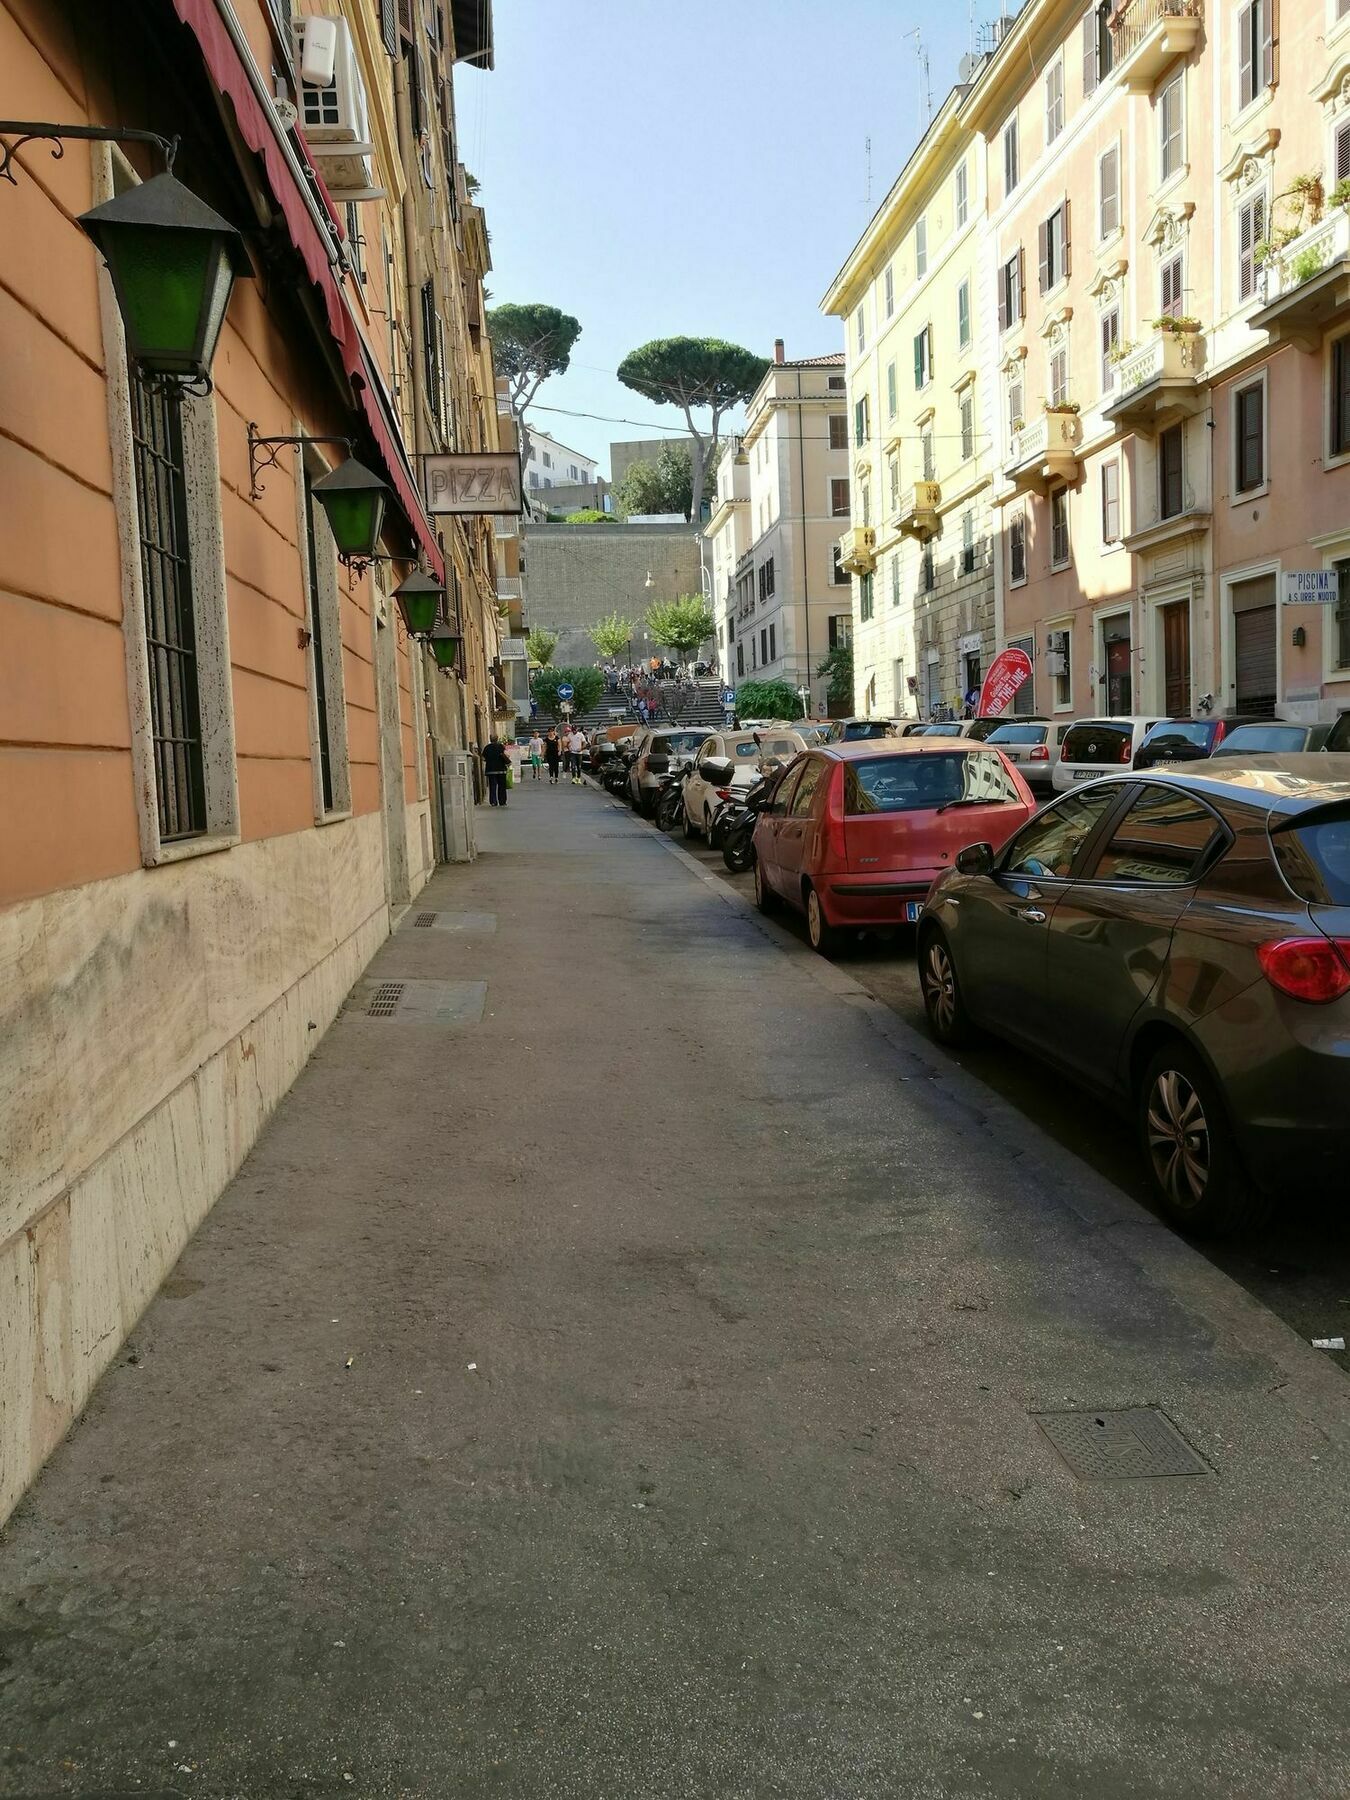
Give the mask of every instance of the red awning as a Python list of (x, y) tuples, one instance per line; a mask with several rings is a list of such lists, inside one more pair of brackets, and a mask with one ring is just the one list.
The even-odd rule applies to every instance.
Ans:
[(232, 38), (213, 0), (173, 0), (175, 11), (196, 37), (212, 82), (231, 102), (241, 137), (262, 160), (271, 190), (285, 219), (289, 236), (321, 298), (333, 338), (385, 467), (384, 471), (438, 579), (444, 580), (444, 563), (398, 441), (397, 425), (386, 419), (380, 400), (379, 383), (368, 364), (369, 354), (344, 296), (326, 246)]

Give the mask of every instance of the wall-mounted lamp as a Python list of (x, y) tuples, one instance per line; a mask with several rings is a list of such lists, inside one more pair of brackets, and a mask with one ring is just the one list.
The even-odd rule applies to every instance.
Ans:
[(429, 640), (436, 629), (441, 607), (446, 597), (446, 588), (429, 575), (419, 571), (409, 576), (394, 592), (405, 627), (410, 637)]
[(452, 630), (448, 624), (442, 622), (437, 624), (430, 637), (430, 646), (437, 665), (443, 672), (452, 672), (457, 668), (461, 641), (460, 635)]
[(1298, 625), (1293, 628), (1292, 637), (1292, 646), (1299, 649), (1305, 648), (1307, 641), (1306, 627)]
[(249, 498), (255, 502), (261, 498), (264, 491), (260, 476), (265, 469), (277, 466), (280, 452), (285, 447), (305, 444), (340, 445), (351, 455), (352, 439), (345, 437), (280, 436), (261, 436), (255, 422), (247, 423), (247, 435), (249, 450), (250, 485)]
[(14, 142), (0, 142), (0, 177), (17, 186), (11, 167), (18, 149), (32, 141), (52, 141), (54, 158), (62, 157), (64, 140), (154, 143), (165, 158), (165, 171), (80, 216), (77, 221), (103, 255), (111, 277), (125, 333), (129, 358), (144, 375), (204, 393), (210, 391), (210, 370), (236, 276), (254, 273), (241, 233), (171, 174), (179, 140), (142, 130), (28, 121), (0, 121), (0, 134), (16, 134)]
[(324, 510), (336, 543), (338, 557), (359, 579), (373, 561), (384, 560), (377, 551), (386, 503), (390, 490), (384, 481), (354, 457), (349, 458), (313, 485), (311, 492)]

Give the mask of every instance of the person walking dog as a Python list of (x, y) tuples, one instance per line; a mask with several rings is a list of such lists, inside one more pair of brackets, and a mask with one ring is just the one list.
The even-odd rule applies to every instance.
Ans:
[(494, 735), (483, 751), (483, 762), (490, 806), (507, 806), (507, 780), (508, 757), (506, 746)]

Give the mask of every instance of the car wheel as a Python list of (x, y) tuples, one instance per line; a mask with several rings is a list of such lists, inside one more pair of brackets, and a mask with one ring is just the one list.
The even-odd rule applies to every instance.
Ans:
[(818, 953), (828, 956), (837, 949), (840, 941), (840, 933), (827, 922), (817, 890), (813, 887), (808, 887), (806, 898), (806, 913), (808, 938), (812, 946)]
[(932, 1034), (938, 1042), (951, 1047), (959, 1047), (969, 1042), (975, 1033), (966, 1008), (949, 942), (941, 930), (931, 929), (920, 940), (918, 955), (919, 980), (927, 1021)]
[(1154, 1195), (1168, 1218), (1190, 1232), (1223, 1234), (1258, 1223), (1268, 1207), (1243, 1168), (1218, 1085), (1196, 1054), (1178, 1039), (1163, 1046), (1150, 1060), (1137, 1096), (1139, 1135)]
[(734, 873), (742, 873), (749, 869), (755, 861), (752, 833), (744, 832), (729, 837), (723, 844), (722, 851), (724, 863), (728, 870)]
[(682, 829), (684, 840), (689, 841), (698, 836), (697, 828), (693, 824), (686, 809), (682, 809)]
[(762, 864), (756, 859), (754, 866), (754, 894), (756, 905), (763, 914), (770, 914), (777, 908), (778, 901), (765, 875)]

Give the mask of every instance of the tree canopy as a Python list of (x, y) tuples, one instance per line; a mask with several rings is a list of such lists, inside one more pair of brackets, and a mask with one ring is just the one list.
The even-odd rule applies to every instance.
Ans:
[(570, 684), (574, 691), (569, 703), (575, 716), (584, 714), (597, 705), (605, 690), (605, 678), (596, 667), (540, 668), (531, 677), (532, 694), (541, 709), (556, 717), (560, 716), (561, 703), (558, 698), (558, 687)]
[(828, 653), (818, 666), (816, 672), (819, 677), (828, 676), (827, 704), (831, 717), (851, 713), (854, 705), (854, 669), (852, 643), (845, 642), (838, 645)]
[(589, 630), (589, 634), (601, 655), (614, 658), (628, 649), (635, 629), (635, 622), (622, 616), (617, 611), (598, 620)]
[(673, 600), (654, 602), (647, 610), (646, 623), (653, 640), (686, 656), (713, 636), (715, 622), (711, 608), (701, 596), (685, 595)]
[(562, 522), (574, 525), (585, 525), (603, 523), (612, 524), (617, 522), (614, 515), (594, 508), (582, 508), (563, 516)]
[(618, 504), (625, 515), (679, 513), (687, 519), (691, 517), (692, 501), (692, 468), (691, 447), (687, 443), (675, 442), (664, 446), (654, 462), (640, 461), (629, 465), (617, 491)]
[(537, 627), (528, 633), (526, 640), (526, 649), (529, 660), (541, 667), (547, 666), (551, 661), (557, 646), (557, 636)]
[(783, 680), (757, 681), (752, 679), (736, 683), (736, 716), (747, 718), (793, 720), (802, 718), (802, 702), (793, 688)]
[[(683, 412), (693, 445), (691, 457), (691, 497), (689, 517), (699, 520), (703, 495), (720, 446), (721, 422), (726, 412), (750, 399), (769, 366), (769, 360), (737, 345), (713, 338), (678, 337), (654, 340), (627, 354), (616, 371), (620, 381), (655, 404), (675, 406)], [(711, 423), (706, 432), (695, 425), (694, 412), (711, 412)]]
[(487, 311), (486, 320), (492, 343), (496, 373), (507, 380), (511, 406), (520, 431), (522, 461), (528, 461), (530, 434), (524, 415), (543, 382), (552, 375), (566, 372), (581, 327), (578, 319), (544, 303), (506, 303)]

